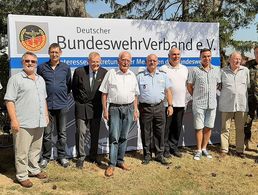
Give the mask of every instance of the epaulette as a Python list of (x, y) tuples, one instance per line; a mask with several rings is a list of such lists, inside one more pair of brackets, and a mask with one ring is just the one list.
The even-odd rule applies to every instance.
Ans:
[(145, 70), (141, 70), (143, 71), (140, 71), (136, 74), (138, 75), (145, 72)]
[(158, 71), (166, 74), (167, 73), (163, 70), (160, 70)]

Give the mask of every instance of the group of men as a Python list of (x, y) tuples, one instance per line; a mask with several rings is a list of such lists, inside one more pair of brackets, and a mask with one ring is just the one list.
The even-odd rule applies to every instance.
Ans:
[[(99, 164), (98, 153), (98, 146), (100, 123), (102, 116), (109, 126), (109, 164), (104, 174), (109, 177), (113, 175), (116, 166), (126, 171), (131, 169), (125, 164), (124, 157), (127, 145), (128, 133), (139, 117), (144, 158), (142, 164), (147, 165), (152, 159), (152, 153), (155, 153), (155, 160), (164, 165), (171, 164), (166, 160), (172, 156), (182, 157), (182, 153), (178, 150), (178, 145), (186, 103), (185, 102), (187, 90), (193, 98), (193, 119), (196, 131), (197, 151), (194, 156), (194, 160), (200, 160), (203, 155), (209, 158), (213, 158), (207, 149), (216, 115), (217, 101), (217, 92), (220, 91), (219, 109), (222, 113), (221, 152), (225, 155), (229, 150), (229, 133), (231, 118), (235, 118), (237, 135), (236, 140), (236, 150), (240, 156), (244, 157), (244, 126), (248, 110), (247, 92), (250, 82), (250, 76), (248, 68), (241, 66), (241, 55), (235, 52), (230, 55), (230, 65), (220, 70), (211, 65), (211, 52), (208, 48), (200, 51), (201, 66), (191, 69), (188, 74), (188, 69), (180, 63), (181, 55), (179, 48), (172, 48), (168, 53), (168, 63), (158, 69), (158, 57), (154, 54), (148, 55), (146, 59), (146, 69), (136, 75), (129, 69), (133, 58), (127, 50), (120, 53), (118, 59), (118, 68), (107, 71), (101, 67), (101, 55), (95, 51), (89, 54), (87, 66), (76, 68), (72, 78), (70, 67), (60, 61), (61, 49), (58, 44), (54, 43), (49, 46), (50, 61), (37, 66), (37, 56), (31, 52), (26, 52), (22, 57), (23, 70), (9, 79), (5, 98), (14, 136), (16, 175), (18, 182), (24, 187), (30, 187), (34, 184), (29, 180), (29, 175), (42, 179), (47, 178), (46, 173), (42, 172), (40, 168), (45, 168), (50, 160), (52, 145), (52, 134), (54, 127), (57, 131), (57, 159), (64, 168), (69, 166), (65, 151), (66, 143), (66, 117), (68, 109), (68, 95), (72, 91), (75, 103), (76, 138), (77, 160), (76, 167), (82, 169), (86, 156), (85, 145), (87, 133), (90, 132), (91, 142), (89, 156), (90, 162)], [(256, 64), (252, 65), (251, 78), (256, 79), (255, 83), (251, 83), (250, 96), (256, 98), (256, 108), (257, 110), (258, 78), (257, 68), (258, 56), (258, 47), (256, 47)]]

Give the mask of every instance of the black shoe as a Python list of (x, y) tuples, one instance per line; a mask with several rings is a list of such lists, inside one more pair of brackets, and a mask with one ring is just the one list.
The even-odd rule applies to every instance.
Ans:
[(63, 159), (59, 159), (61, 160), (59, 161), (62, 167), (63, 166), (65, 168), (67, 168), (70, 164), (68, 160), (64, 158)]
[(241, 158), (244, 159), (245, 158), (245, 154), (241, 152), (237, 152), (236, 155)]
[(84, 160), (80, 160), (80, 158), (76, 163), (76, 167), (79, 169), (83, 169)]
[(92, 164), (102, 165), (102, 162), (98, 159), (89, 159), (89, 162), (94, 163)]
[(173, 156), (168, 152), (164, 152), (164, 157), (167, 158), (171, 158)]
[(48, 164), (48, 160), (46, 159), (42, 159), (39, 164), (39, 167), (43, 169), (47, 167)]
[(159, 162), (163, 165), (168, 165), (172, 163), (167, 161), (165, 161), (167, 160), (163, 157), (159, 157), (155, 159), (158, 163)]
[(182, 153), (178, 151), (173, 151), (172, 154), (177, 157), (180, 158), (182, 157)]
[(142, 162), (143, 166), (144, 165), (150, 164), (149, 163), (151, 159), (152, 158), (148, 155), (146, 156), (145, 156), (143, 161)]

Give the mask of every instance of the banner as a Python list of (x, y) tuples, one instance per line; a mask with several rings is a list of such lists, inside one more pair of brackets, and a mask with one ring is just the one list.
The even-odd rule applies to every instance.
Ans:
[[(198, 66), (200, 62), (199, 57), (200, 50), (204, 48), (209, 48), (212, 52), (212, 64), (219, 67), (220, 66), (219, 37), (219, 23), (213, 23), (174, 22), (168, 21), (140, 20), (114, 19), (84, 18), (41, 16), (13, 15), (8, 15), (8, 27), (9, 49), (11, 75), (21, 70), (21, 57), (25, 51), (30, 51), (35, 52), (39, 59), (39, 64), (49, 60), (48, 49), (49, 45), (54, 42), (58, 43), (62, 49), (62, 56), (61, 60), (69, 65), (73, 71), (77, 67), (88, 65), (87, 57), (90, 52), (95, 51), (99, 52), (102, 58), (102, 66), (108, 69), (117, 67), (117, 58), (120, 52), (125, 50), (131, 53), (133, 57), (132, 62), (132, 69), (135, 73), (140, 68), (145, 67), (145, 60), (147, 55), (152, 54), (156, 54), (159, 58), (159, 66), (168, 63), (168, 52), (172, 47), (176, 47), (181, 50), (182, 64), (188, 67)], [(73, 156), (75, 155), (74, 142), (75, 127), (74, 123), (73, 102), (72, 97), (69, 102), (70, 112), (68, 125), (68, 153)], [(195, 144), (194, 133), (191, 123), (192, 118), (186, 113), (187, 119), (184, 119), (183, 137), (180, 138), (180, 145), (190, 145)], [(130, 131), (129, 136), (128, 148), (131, 150), (141, 148), (141, 143), (139, 125), (135, 124), (134, 130)], [(104, 153), (108, 152), (108, 130), (105, 125), (102, 125), (99, 146), (99, 152)], [(219, 141), (217, 135), (213, 140)]]

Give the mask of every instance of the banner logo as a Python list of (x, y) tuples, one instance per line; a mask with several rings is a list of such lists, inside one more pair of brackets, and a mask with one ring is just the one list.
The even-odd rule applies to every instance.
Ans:
[(46, 45), (47, 39), (45, 32), (38, 26), (34, 25), (30, 25), (23, 27), (19, 34), (19, 40), (21, 44), (26, 50), (33, 51), (38, 51), (40, 50)]

